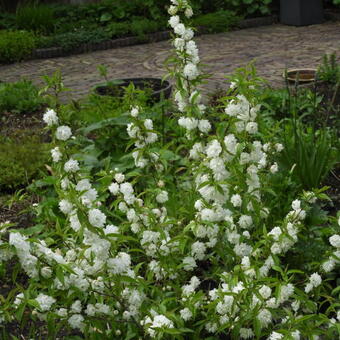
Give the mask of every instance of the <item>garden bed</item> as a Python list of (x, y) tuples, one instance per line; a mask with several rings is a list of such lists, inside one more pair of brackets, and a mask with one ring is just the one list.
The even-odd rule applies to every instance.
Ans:
[[(137, 36), (127, 37), (95, 43), (87, 43), (69, 51), (65, 51), (62, 47), (43, 48), (37, 49), (31, 55), (30, 59), (39, 59), (61, 57), (76, 54), (86, 53), (99, 50), (104, 50), (117, 48), (130, 46), (140, 44), (151, 43), (170, 39), (171, 35), (171, 31), (167, 30), (167, 31), (156, 32), (147, 34), (142, 38)], [(236, 28), (243, 29), (274, 24), (278, 22), (278, 15), (272, 15), (272, 16), (244, 19), (237, 24)], [(208, 34), (208, 29), (204, 27), (199, 27), (196, 35)]]
[[(93, 43), (86, 43), (68, 51), (66, 51), (61, 47), (39, 48), (35, 49), (27, 59), (40, 59), (60, 57), (76, 54), (88, 53), (90, 52), (118, 48), (142, 44), (162, 41), (170, 39), (171, 35), (171, 31), (167, 30), (158, 32), (145, 34), (143, 37), (137, 36), (131, 36), (125, 37)], [(278, 15), (273, 15), (269, 16), (250, 18), (242, 20), (233, 28), (235, 29), (244, 29), (257, 27), (275, 24), (279, 22)], [(325, 13), (325, 19), (333, 21), (340, 21), (340, 12), (332, 10), (327, 10)], [(196, 35), (208, 34), (210, 32), (204, 27), (200, 27), (197, 31)]]

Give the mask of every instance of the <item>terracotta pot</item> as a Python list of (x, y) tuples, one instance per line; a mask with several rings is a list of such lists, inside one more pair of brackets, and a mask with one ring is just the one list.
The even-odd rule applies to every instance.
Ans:
[(308, 83), (313, 82), (316, 80), (316, 76), (317, 70), (315, 69), (310, 68), (307, 68), (303, 69), (289, 69), (285, 72), (283, 73), (283, 77), (286, 78), (286, 76), (288, 81), (300, 84)]

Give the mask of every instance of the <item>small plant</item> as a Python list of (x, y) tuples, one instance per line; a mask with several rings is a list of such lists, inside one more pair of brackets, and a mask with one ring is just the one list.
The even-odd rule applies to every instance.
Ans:
[(50, 33), (54, 31), (54, 13), (52, 8), (48, 6), (39, 4), (37, 2), (33, 2), (18, 7), (16, 14), (16, 23), (18, 28), (30, 31), (44, 33)]
[(7, 138), (0, 137), (0, 161), (2, 165), (0, 171), (0, 190), (10, 190), (26, 186), (37, 174), (47, 160), (47, 144), (43, 144), (38, 136), (33, 136), (27, 131), (23, 131), (14, 136)]
[(340, 65), (337, 61), (336, 53), (335, 52), (331, 54), (324, 54), (322, 63), (318, 69), (318, 78), (323, 81), (332, 84), (336, 84), (340, 82)]
[(322, 96), (315, 93), (309, 88), (296, 88), (294, 92), (290, 91), (287, 91), (287, 89), (276, 89), (268, 88), (263, 91), (263, 95), (262, 112), (271, 116), (276, 120), (278, 119), (291, 118), (292, 114), (291, 106), (293, 101), (295, 111), (297, 116), (298, 117), (309, 116), (315, 119), (315, 113), (320, 109), (322, 98)]
[(4, 205), (8, 207), (10, 209), (17, 203), (19, 203), (26, 200), (28, 198), (28, 194), (24, 189), (20, 189), (16, 191), (11, 195), (9, 196), (7, 200), (4, 200)]
[(321, 129), (317, 131), (311, 127), (306, 127), (299, 121), (294, 122), (292, 120), (286, 127), (285, 132), (285, 136), (284, 148), (281, 160), (284, 167), (291, 172), (297, 183), (304, 189), (309, 190), (318, 188), (329, 173), (333, 166), (339, 159), (339, 153), (334, 147), (332, 136), (327, 129)]
[(29, 32), (23, 31), (0, 31), (0, 63), (4, 63), (15, 62), (25, 59), (30, 56), (32, 52), (35, 47), (35, 39), (33, 34)]
[(22, 113), (33, 112), (39, 109), (46, 101), (41, 97), (39, 95), (37, 87), (33, 85), (31, 81), (24, 79), (14, 83), (0, 83), (0, 115), (4, 112)]

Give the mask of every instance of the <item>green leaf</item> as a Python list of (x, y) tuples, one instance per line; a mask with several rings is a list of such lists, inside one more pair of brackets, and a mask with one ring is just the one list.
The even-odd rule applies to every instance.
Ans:
[(57, 266), (56, 271), (56, 275), (59, 281), (63, 284), (65, 283), (63, 269), (61, 266)]
[(86, 135), (98, 129), (101, 129), (105, 127), (113, 126), (117, 125), (118, 126), (126, 125), (130, 122), (127, 116), (118, 116), (120, 117), (115, 117), (103, 120), (90, 125), (85, 128), (82, 128), (77, 131)]
[(256, 338), (259, 338), (261, 333), (261, 325), (258, 319), (256, 318), (254, 318), (253, 322), (254, 332), (256, 336)]
[(40, 309), (40, 304), (34, 299), (28, 299), (27, 302), (27, 304), (35, 308)]
[(39, 224), (32, 227), (25, 229), (21, 229), (20, 232), (22, 234), (28, 236), (35, 234), (39, 234), (41, 232), (45, 229), (46, 229), (46, 226), (42, 224)]
[(106, 22), (111, 20), (112, 18), (112, 14), (111, 14), (107, 12), (105, 13), (103, 13), (100, 18), (100, 22)]
[[(167, 334), (178, 335), (182, 334), (181, 333), (181, 332), (182, 331), (171, 328), (166, 328), (161, 330), (163, 331), (163, 332)], [(156, 327), (155, 329), (157, 329)]]
[(335, 294), (340, 293), (340, 286), (336, 287), (338, 288), (333, 289), (331, 295), (337, 295)]
[(25, 310), (26, 304), (24, 303), (20, 305), (16, 311), (15, 314), (17, 320), (20, 321), (22, 320), (23, 314)]

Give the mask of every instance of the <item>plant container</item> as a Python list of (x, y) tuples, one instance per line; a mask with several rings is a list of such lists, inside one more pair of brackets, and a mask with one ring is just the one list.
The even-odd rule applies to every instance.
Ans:
[(280, 0), (280, 22), (288, 25), (303, 26), (322, 23), (324, 20), (324, 14), (322, 0)]
[(125, 78), (123, 79), (117, 79), (107, 83), (98, 85), (94, 89), (96, 93), (100, 95), (104, 95), (116, 97), (120, 97), (124, 96), (125, 90), (126, 87), (133, 83), (135, 88), (141, 90), (151, 90), (151, 101), (156, 102), (160, 102), (162, 98), (167, 99), (170, 97), (172, 88), (171, 84), (167, 81), (162, 81), (162, 79), (156, 78)]
[(289, 82), (293, 82), (299, 84), (314, 82), (316, 81), (317, 70), (316, 69), (308, 68), (305, 68), (301, 69), (289, 69), (285, 72), (283, 73), (283, 77), (287, 79)]

